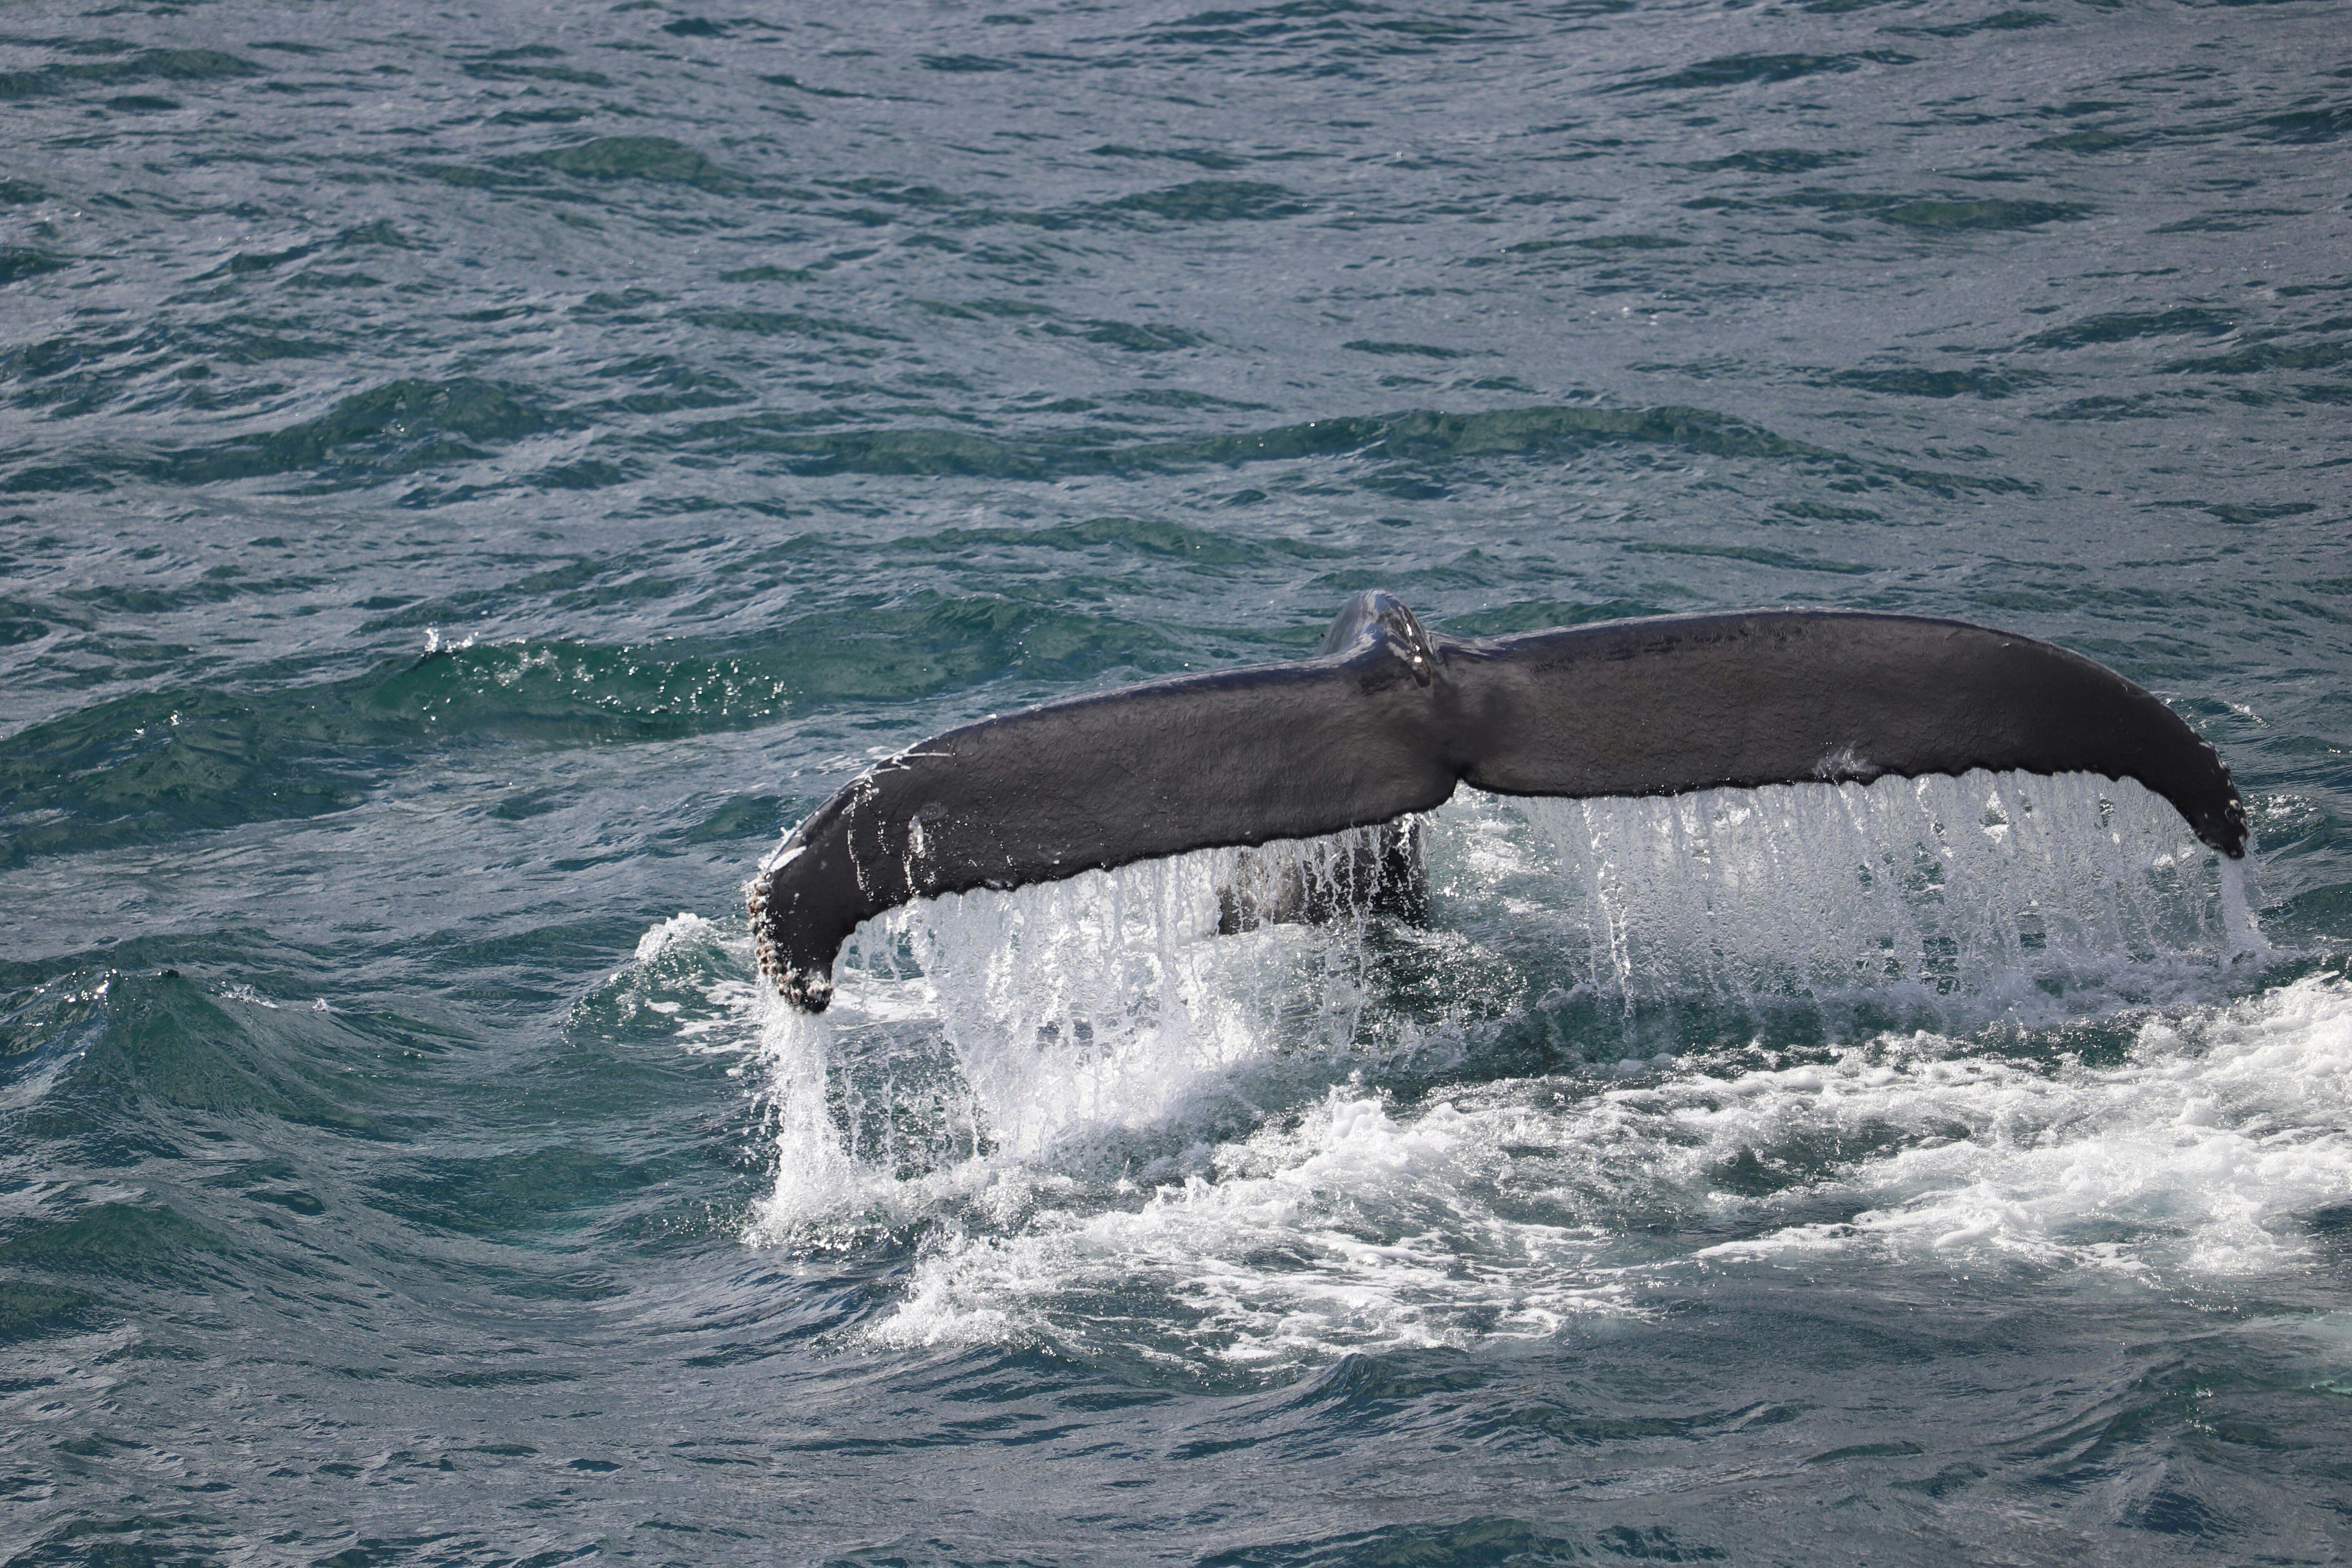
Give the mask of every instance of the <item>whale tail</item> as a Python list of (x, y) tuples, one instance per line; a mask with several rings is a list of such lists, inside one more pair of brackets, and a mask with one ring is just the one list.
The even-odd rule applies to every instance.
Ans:
[[(1431, 635), (1393, 595), (1369, 591), (1349, 600), (1312, 658), (1174, 679), (1047, 704), (946, 732), (878, 763), (819, 807), (761, 865), (750, 896), (761, 969), (802, 1009), (824, 1009), (838, 948), (861, 922), (915, 898), (1047, 881), (1184, 851), (1376, 828), (1442, 805), (1462, 782), (1496, 794), (1579, 797), (1675, 794), (1712, 787), (1994, 771), (2089, 773), (2136, 780), (2173, 804), (2200, 838), (2229, 857), (2243, 856), (2248, 830), (2242, 804), (2219, 755), (2156, 697), (2095, 662), (2041, 641), (1953, 620), (1851, 612), (1785, 610), (1648, 618), (1479, 640)], [(1418, 858), (1413, 830), (1402, 826), (1359, 839), (1361, 865), (1317, 887), (1417, 888), (1413, 878), (1385, 876)], [(1317, 889), (1271, 884), (1231, 889), (1221, 929), (1314, 915)]]

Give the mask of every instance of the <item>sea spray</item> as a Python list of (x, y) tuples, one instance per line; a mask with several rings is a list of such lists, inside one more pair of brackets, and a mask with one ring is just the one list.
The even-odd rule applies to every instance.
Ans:
[(842, 999), (835, 1003), (853, 1017), (909, 973), (917, 973), (997, 1152), (1029, 1158), (1059, 1145), (1179, 1119), (1202, 1095), (1229, 1092), (1234, 1074), (1275, 1056), (1324, 1058), (1346, 1053), (1361, 1039), (1370, 989), (1363, 920), (1274, 924), (1221, 936), (1222, 903), (1234, 887), (1293, 884), (1329, 896), (1362, 870), (1361, 833), (1243, 849), (1207, 850), (1006, 892), (982, 891), (911, 904), (871, 926), (845, 955)]
[[(1547, 1059), (1643, 1070), (1700, 1044), (1824, 1048), (1896, 1026), (1964, 1033), (1995, 1021), (2033, 1028), (2157, 996), (2200, 997), (2258, 934), (2231, 898), (2230, 874), (2164, 802), (2136, 784), (2089, 777), (1970, 776), (1711, 791), (1655, 799), (1513, 800), (1466, 792), (1427, 823), (1430, 925), (1424, 930), (1356, 915), (1219, 933), (1234, 887), (1292, 884), (1328, 893), (1364, 866), (1364, 834), (1189, 854), (1032, 887), (918, 901), (868, 924), (843, 952), (835, 1005), (821, 1021), (776, 1006), (762, 1035), (781, 1140), (777, 1194), (761, 1221), (772, 1233), (845, 1206), (908, 1211), (1027, 1167), (1092, 1177), (1189, 1169), (1180, 1157), (1292, 1116), (1350, 1075), (1396, 1082), (1432, 1071), (1478, 1079), (1482, 1049), (1529, 1017), (1559, 1036)], [(1415, 1016), (1405, 978), (1417, 965), (1441, 977), (1450, 1008), (1433, 1023)]]
[(2219, 868), (2221, 911), (2232, 961), (2262, 960), (2275, 956), (2279, 951), (2263, 933), (2253, 917), (2249, 878), (2252, 847), (2250, 842), (2248, 859), (2222, 860)]

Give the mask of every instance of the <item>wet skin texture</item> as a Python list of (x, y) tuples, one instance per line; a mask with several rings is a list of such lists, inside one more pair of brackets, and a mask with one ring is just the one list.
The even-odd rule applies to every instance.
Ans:
[(1510, 796), (1645, 796), (1718, 787), (1990, 771), (2094, 773), (2136, 780), (2173, 803), (2203, 841), (2234, 858), (2246, 849), (2245, 809), (2218, 753), (2153, 695), (2095, 662), (2040, 641), (1953, 620), (1823, 611), (1766, 611), (1650, 618), (1475, 641), (1429, 636), (1395, 595), (1368, 590), (1348, 603), (1314, 658), (1143, 684), (994, 718), (919, 742), (852, 782), (788, 836), (755, 882), (751, 909), (763, 971), (803, 1010), (824, 1009), (835, 954), (857, 924), (913, 898), (1035, 884), (1189, 850), (1317, 837), (1436, 808), (1462, 784)]

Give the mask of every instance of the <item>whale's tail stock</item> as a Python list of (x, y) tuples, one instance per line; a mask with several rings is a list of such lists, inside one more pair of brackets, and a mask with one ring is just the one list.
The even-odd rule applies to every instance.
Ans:
[[(760, 868), (749, 899), (762, 970), (804, 1011), (826, 1006), (835, 953), (859, 923), (912, 899), (1046, 881), (1199, 848), (1255, 845), (1380, 825), (1442, 805), (1461, 783), (1502, 795), (1592, 797), (1996, 770), (2132, 778), (2171, 803), (2200, 839), (2232, 858), (2245, 853), (2247, 817), (2225, 764), (2184, 721), (2147, 690), (2089, 659), (2038, 640), (1954, 620), (1821, 610), (1776, 610), (1637, 619), (1481, 640), (1431, 635), (1393, 595), (1368, 591), (1349, 600), (1312, 658), (1173, 679), (1046, 704), (942, 733), (884, 761), (844, 788), (792, 831)], [(1224, 928), (1285, 916), (1286, 889), (1229, 892)], [(1418, 854), (1410, 829), (1366, 835), (1362, 856), (1402, 863)], [(1367, 886), (1399, 886), (1369, 865)]]

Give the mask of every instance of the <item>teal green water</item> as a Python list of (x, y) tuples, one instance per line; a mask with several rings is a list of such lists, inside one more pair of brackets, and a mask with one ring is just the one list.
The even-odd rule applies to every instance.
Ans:
[[(2352, 1414), (2352, 593), (2343, 431), (2352, 392), (2352, 53), (2339, 5), (1360, 3), (453, 12), (219, 0), (133, 11), (20, 3), (0, 18), (0, 1563), (1548, 1563), (2338, 1561)], [(1309, 650), (1342, 597), (1378, 585), (1457, 633), (1777, 603), (1958, 615), (2063, 642), (2153, 689), (2221, 749), (2249, 796), (2260, 952), (2228, 939), (2217, 870), (2143, 801), (1981, 779), (1942, 794), (1525, 817), (1467, 801), (1433, 823), (1433, 926), (1216, 944), (1165, 925), (1099, 952), (1102, 888), (933, 911), (871, 937), (827, 1034), (762, 1011), (740, 912), (742, 883), (781, 830), (887, 750), (1024, 702)], [(1180, 970), (1227, 1009), (1179, 1043), (1150, 987)], [(1129, 910), (1186, 897), (1183, 867), (1119, 883)]]

